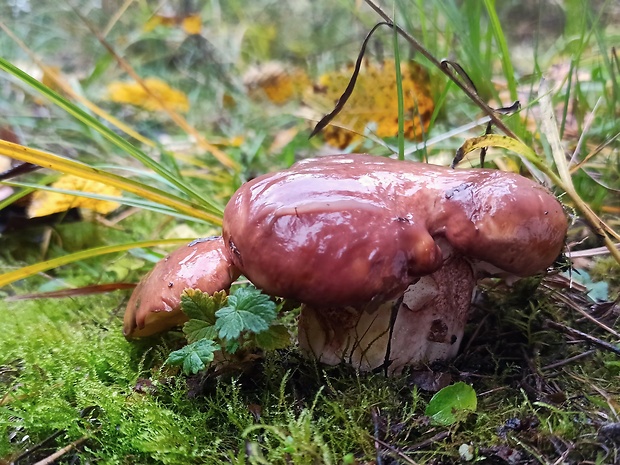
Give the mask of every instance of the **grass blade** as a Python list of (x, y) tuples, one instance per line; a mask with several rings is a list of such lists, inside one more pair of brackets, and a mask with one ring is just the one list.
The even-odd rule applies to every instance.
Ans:
[(222, 208), (213, 206), (209, 211), (204, 211), (201, 206), (175, 196), (169, 193), (142, 183), (94, 168), (87, 164), (9, 142), (0, 140), (0, 154), (55, 170), (66, 174), (70, 174), (118, 188), (134, 194), (151, 201), (156, 202), (193, 217), (204, 220), (217, 225), (221, 224)]
[(539, 103), (541, 110), (541, 119), (540, 117), (541, 132), (546, 138), (549, 143), (558, 174), (563, 183), (565, 188), (574, 189), (571, 175), (569, 170), (568, 163), (564, 150), (561, 144), (560, 134), (558, 128), (551, 99), (551, 90), (544, 80), (540, 83), (539, 94)]
[(511, 61), (506, 39), (495, 7), (495, 0), (485, 0), (484, 3), (488, 14), (495, 39), (500, 50), (502, 65), (504, 71), (504, 75), (507, 80), (508, 88), (510, 92), (511, 98), (514, 101), (518, 99), (517, 86), (514, 69)]
[(21, 80), (36, 90), (53, 103), (64, 110), (84, 124), (98, 132), (107, 139), (114, 144), (168, 181), (179, 190), (189, 197), (206, 206), (217, 209), (218, 207), (199, 195), (172, 173), (145, 153), (115, 133), (93, 117), (80, 108), (57, 93), (7, 61), (0, 57), (0, 69), (1, 69)]
[[(37, 190), (58, 193), (77, 197), (81, 197), (109, 202), (114, 202), (131, 207), (139, 208), (145, 210), (153, 211), (160, 214), (170, 216), (181, 219), (185, 221), (202, 222), (209, 224), (214, 224), (192, 216), (182, 214), (175, 210), (172, 210), (159, 203), (147, 201), (139, 198), (117, 197), (98, 194), (91, 192), (61, 189), (48, 186), (29, 183), (9, 181), (2, 181), (0, 183), (9, 186), (26, 188), (19, 192), (19, 198)], [(12, 196), (12, 201), (6, 204), (7, 205), (19, 199)], [(0, 210), (5, 207), (4, 200), (0, 205)]]
[(397, 97), (398, 113), (398, 160), (404, 160), (404, 149), (405, 145), (404, 136), (404, 101), (402, 79), (400, 55), (398, 41), (399, 34), (395, 28), (393, 28), (393, 45), (394, 51), (395, 73)]
[(164, 239), (127, 243), (93, 248), (27, 266), (11, 272), (5, 273), (0, 275), (0, 287), (3, 287), (14, 282), (48, 270), (72, 263), (98, 256), (140, 248), (188, 243), (195, 239), (179, 238), (177, 239)]

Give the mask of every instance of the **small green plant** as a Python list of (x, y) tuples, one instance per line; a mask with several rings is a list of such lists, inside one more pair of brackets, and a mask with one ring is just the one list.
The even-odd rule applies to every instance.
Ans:
[(290, 336), (285, 326), (276, 323), (277, 305), (266, 295), (252, 286), (237, 289), (234, 294), (227, 296), (224, 291), (216, 292), (211, 296), (198, 290), (186, 289), (182, 295), (181, 306), (182, 310), (190, 319), (184, 324), (183, 331), (189, 344), (181, 349), (171, 353), (167, 360), (168, 364), (182, 366), (184, 374), (195, 374), (209, 367), (214, 360), (216, 352), (220, 351), (225, 359), (232, 355), (240, 359), (246, 354), (259, 349), (271, 350), (286, 347), (290, 342)]
[(477, 408), (477, 398), (475, 390), (469, 385), (463, 382), (458, 382), (440, 390), (431, 399), (426, 409), (425, 414), (430, 417), (434, 424), (445, 426), (449, 426), (462, 419), (470, 412), (475, 412)]

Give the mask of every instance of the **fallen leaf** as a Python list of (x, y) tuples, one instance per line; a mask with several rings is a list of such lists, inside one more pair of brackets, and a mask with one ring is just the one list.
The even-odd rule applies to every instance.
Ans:
[(200, 34), (202, 29), (202, 20), (199, 14), (194, 14), (186, 17), (182, 19), (181, 24), (182, 29), (189, 35)]
[[(113, 211), (119, 207), (121, 203), (104, 200), (101, 200), (48, 191), (40, 190), (33, 193), (32, 199), (27, 212), (30, 218), (45, 216), (61, 212), (67, 211), (72, 208), (82, 208), (96, 212), (104, 215)], [(122, 191), (117, 188), (111, 187), (102, 183), (89, 180), (72, 175), (67, 175), (62, 177), (52, 184), (51, 187), (58, 189), (94, 193), (110, 197), (120, 197)]]
[[(342, 149), (360, 141), (367, 128), (380, 138), (395, 137), (398, 133), (398, 103), (396, 87), (396, 75), (394, 61), (387, 60), (378, 65), (367, 60), (361, 69), (354, 89), (343, 109), (323, 131), (325, 142)], [(419, 139), (428, 128), (434, 107), (434, 103), (431, 97), (428, 76), (421, 66), (412, 61), (401, 64), (404, 105), (404, 127), (405, 137), (411, 140)], [(315, 109), (328, 112), (334, 108), (351, 79), (352, 67), (348, 69), (323, 75), (307, 96), (307, 100)]]
[(425, 415), (429, 416), (434, 424), (448, 426), (463, 418), (467, 412), (475, 412), (477, 408), (477, 398), (476, 393), (471, 386), (463, 382), (458, 382), (439, 390), (431, 399), (425, 411)]
[(150, 111), (162, 111), (163, 107), (159, 100), (172, 109), (177, 111), (186, 112), (189, 110), (189, 101), (186, 95), (182, 92), (171, 87), (163, 81), (157, 78), (145, 78), (144, 83), (148, 91), (141, 85), (137, 82), (123, 82), (117, 81), (110, 83), (107, 87), (108, 97), (112, 102), (124, 104), (129, 104), (143, 108)]
[(161, 26), (164, 27), (175, 27), (179, 26), (189, 35), (200, 34), (202, 27), (202, 20), (199, 14), (180, 15), (168, 14), (155, 14), (149, 18), (142, 28), (144, 32), (150, 32), (156, 28)]
[(305, 90), (310, 85), (310, 81), (306, 73), (299, 68), (294, 68), (288, 69), (283, 63), (277, 62), (268, 62), (258, 66), (252, 67), (245, 73), (243, 81), (251, 98), (256, 98), (265, 97), (274, 104), (281, 105), (295, 98), (299, 98)]

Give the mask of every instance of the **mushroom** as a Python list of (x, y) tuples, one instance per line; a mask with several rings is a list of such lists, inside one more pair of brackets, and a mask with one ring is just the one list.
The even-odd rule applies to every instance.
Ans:
[(150, 272), (144, 276), (132, 293), (125, 312), (123, 332), (127, 338), (146, 337), (170, 329), (185, 322), (187, 318), (180, 308), (182, 291), (187, 288), (194, 288), (210, 294), (222, 290), (228, 290), (230, 286), (239, 276), (239, 271), (232, 265), (222, 239), (218, 236), (196, 240), (176, 250), (158, 262)]
[(288, 170), (262, 176), (243, 185), (230, 200), (224, 212), (223, 237), (229, 261), (266, 294), (297, 300), (303, 304), (299, 324), (299, 340), (302, 350), (329, 364), (345, 361), (365, 371), (384, 366), (391, 373), (398, 373), (403, 367), (453, 357), (458, 350), (477, 277), (487, 272), (526, 276), (540, 272), (551, 265), (562, 249), (568, 224), (560, 202), (541, 185), (516, 174), (484, 169), (455, 170), (438, 166), (357, 154), (333, 156), (299, 162)]
[(484, 270), (526, 276), (545, 270), (560, 253), (568, 225), (561, 205), (545, 188), (519, 175), (493, 170), (460, 170), (362, 155), (342, 155), (300, 162), (290, 169), (257, 178), (241, 187), (225, 209), (223, 236), (235, 264), (249, 280), (269, 294), (296, 299), (304, 304), (299, 324), (300, 347), (326, 363), (348, 362), (363, 370), (372, 370), (388, 362), (390, 372), (398, 372), (402, 367), (454, 356), (461, 340), (476, 279)]

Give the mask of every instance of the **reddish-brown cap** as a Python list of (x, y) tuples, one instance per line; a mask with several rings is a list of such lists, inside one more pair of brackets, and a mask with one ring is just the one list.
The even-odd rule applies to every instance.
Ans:
[(287, 170), (259, 177), (243, 185), (232, 198), (225, 210), (223, 236), (234, 263), (258, 287), (270, 294), (295, 299), (316, 306), (358, 306), (386, 300), (400, 294), (419, 277), (434, 272), (443, 264), (442, 240), (447, 240), (456, 252), (474, 261), (483, 261), (508, 272), (523, 276), (542, 271), (552, 263), (562, 249), (567, 223), (562, 207), (552, 194), (538, 184), (519, 175), (493, 170), (457, 170), (426, 164), (400, 161), (366, 155), (340, 155), (300, 162)]
[(210, 294), (222, 290), (228, 290), (233, 281), (239, 276), (239, 271), (231, 264), (221, 236), (196, 240), (176, 250), (160, 261), (155, 266), (140, 282), (135, 289), (128, 303), (124, 318), (124, 335), (128, 338), (145, 337), (169, 329), (182, 323), (187, 319), (180, 309), (180, 300), (183, 290), (187, 288), (197, 289)]

